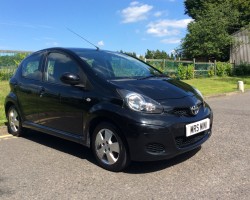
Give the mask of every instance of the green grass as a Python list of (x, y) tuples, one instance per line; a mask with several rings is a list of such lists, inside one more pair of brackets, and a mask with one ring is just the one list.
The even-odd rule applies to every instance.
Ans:
[[(208, 96), (213, 95), (230, 92), (237, 91), (237, 82), (240, 80), (244, 81), (245, 89), (250, 89), (250, 76), (246, 77), (222, 77), (204, 78), (188, 80), (183, 81), (197, 88), (202, 92), (204, 96)], [(4, 124), (7, 121), (5, 116), (4, 107), (4, 102), (5, 98), (9, 91), (9, 86), (8, 81), (0, 81), (0, 126)]]
[(204, 78), (188, 80), (183, 81), (197, 88), (201, 91), (204, 96), (216, 95), (217, 94), (226, 93), (230, 92), (237, 91), (237, 82), (239, 81), (243, 81), (244, 83), (245, 89), (250, 89), (250, 76), (246, 76), (248, 77), (222, 77)]
[(8, 81), (0, 81), (0, 126), (4, 124), (7, 120), (6, 119), (4, 109), (4, 103), (6, 95), (9, 93), (9, 85)]

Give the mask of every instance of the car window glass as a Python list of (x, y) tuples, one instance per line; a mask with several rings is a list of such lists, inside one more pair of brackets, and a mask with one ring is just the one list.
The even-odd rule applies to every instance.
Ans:
[(115, 75), (115, 77), (131, 77), (144, 76), (148, 76), (150, 73), (148, 69), (149, 68), (140, 67), (139, 62), (138, 64), (135, 60), (132, 64), (131, 61), (128, 59), (124, 59), (126, 58), (116, 56), (112, 56), (110, 60), (111, 65)]
[(22, 77), (37, 80), (41, 80), (42, 78), (42, 74), (41, 65), (42, 55), (40, 54), (34, 54), (36, 55), (32, 55), (28, 58), (22, 63)]
[(159, 71), (144, 63), (132, 57), (120, 53), (100, 51), (83, 51), (75, 50), (75, 53), (79, 55), (82, 60), (86, 62), (86, 63), (96, 74), (97, 75), (106, 79), (133, 78), (138, 78), (157, 75), (161, 74)]
[(79, 75), (79, 67), (77, 63), (68, 56), (64, 54), (58, 53), (51, 53), (48, 55), (46, 68), (45, 75), (45, 81), (55, 83), (62, 83), (60, 79), (63, 74), (67, 72), (77, 74)]

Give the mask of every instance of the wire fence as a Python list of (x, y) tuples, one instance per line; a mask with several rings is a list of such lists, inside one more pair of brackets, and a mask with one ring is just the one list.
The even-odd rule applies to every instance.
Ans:
[[(163, 72), (165, 74), (174, 77), (178, 77), (178, 66), (181, 65), (185, 66), (192, 65), (194, 66), (194, 77), (196, 78), (203, 77), (207, 77), (209, 76), (209, 72), (213, 71), (213, 74), (216, 75), (216, 62), (195, 62), (195, 60), (191, 61), (178, 61), (162, 59), (145, 59), (144, 61)], [(9, 80), (16, 70), (18, 66), (0, 66), (0, 81), (3, 80)]]
[(199, 77), (208, 77), (209, 75), (209, 71), (213, 70), (215, 75), (216, 73), (215, 68), (216, 62), (196, 62), (195, 59), (192, 61), (178, 61), (162, 59), (145, 59), (144, 61), (151, 65), (152, 66), (158, 69), (164, 73), (170, 76), (177, 76), (178, 74), (178, 66), (181, 65), (185, 66), (192, 65), (194, 66), (194, 77), (198, 78)]

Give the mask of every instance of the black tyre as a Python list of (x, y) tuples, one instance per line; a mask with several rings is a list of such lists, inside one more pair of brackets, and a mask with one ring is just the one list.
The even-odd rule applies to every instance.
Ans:
[(105, 169), (116, 172), (121, 171), (127, 167), (130, 162), (130, 161), (127, 148), (124, 141), (120, 135), (118, 129), (113, 125), (109, 123), (101, 123), (96, 127), (92, 136), (92, 150), (94, 154), (99, 165)]
[(7, 114), (8, 124), (8, 132), (14, 136), (18, 136), (17, 137), (22, 135), (23, 131), (22, 125), (21, 118), (15, 106), (14, 105), (10, 107)]

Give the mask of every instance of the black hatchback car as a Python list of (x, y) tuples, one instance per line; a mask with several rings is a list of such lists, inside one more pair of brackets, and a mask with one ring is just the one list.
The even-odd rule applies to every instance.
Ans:
[(91, 148), (99, 165), (107, 170), (116, 171), (122, 171), (132, 160), (139, 161), (150, 161), (166, 159), (191, 150), (201, 146), (211, 135), (213, 116), (212, 111), (197, 89), (181, 81), (164, 76), (160, 71), (137, 59), (121, 53), (93, 49), (71, 48), (51, 48), (36, 52), (24, 59), (11, 79), (10, 84), (11, 91), (6, 98), (5, 109), (8, 122), (8, 129), (11, 134), (19, 136), (27, 129), (36, 130), (82, 144)]

